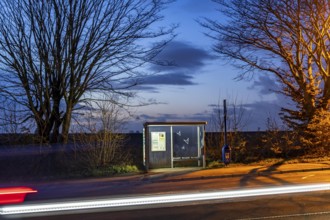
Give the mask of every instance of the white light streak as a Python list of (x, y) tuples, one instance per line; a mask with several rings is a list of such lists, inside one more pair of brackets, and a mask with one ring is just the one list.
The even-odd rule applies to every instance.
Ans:
[(318, 191), (330, 190), (330, 184), (315, 184), (313, 185), (301, 185), (255, 189), (236, 190), (226, 191), (218, 191), (194, 193), (167, 194), (130, 197), (123, 198), (101, 199), (97, 199), (93, 200), (89, 199), (78, 201), (51, 202), (36, 204), (37, 203), (15, 205), (11, 205), (0, 207), (0, 217), (3, 216), (31, 214), (36, 213), (41, 214), (43, 213), (48, 215), (55, 214), (59, 212), (76, 210), (74, 211), (85, 210), (83, 211), (104, 208), (128, 208), (133, 206), (136, 207), (148, 205), (170, 204), (174, 203), (203, 201), (214, 200), (221, 200), (237, 198), (272, 195)]

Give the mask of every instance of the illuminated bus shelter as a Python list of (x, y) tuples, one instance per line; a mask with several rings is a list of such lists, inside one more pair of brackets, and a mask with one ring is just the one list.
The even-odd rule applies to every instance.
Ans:
[(144, 141), (143, 148), (144, 164), (146, 169), (163, 168), (173, 168), (179, 166), (201, 166), (205, 167), (205, 128), (206, 122), (146, 122), (144, 125)]

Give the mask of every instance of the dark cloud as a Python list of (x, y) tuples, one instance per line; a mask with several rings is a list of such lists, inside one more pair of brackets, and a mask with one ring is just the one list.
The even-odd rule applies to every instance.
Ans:
[(160, 114), (154, 115), (142, 114), (136, 117), (136, 120), (139, 120), (142, 125), (142, 122), (166, 122), (185, 121), (206, 121), (210, 117), (208, 112), (204, 112), (206, 111), (203, 112), (189, 115), (179, 114)]
[[(276, 122), (279, 128), (285, 128), (279, 116), (280, 111), (284, 104), (286, 99), (283, 97), (278, 96), (273, 100), (261, 101), (257, 101), (250, 103), (237, 104), (236, 109), (236, 114), (239, 119), (240, 117), (241, 124), (238, 126), (242, 128), (241, 129), (249, 131), (266, 130), (267, 120), (270, 119)], [(211, 104), (207, 106), (209, 106), (211, 110), (211, 114), (218, 118), (220, 113), (221, 120), (223, 117), (223, 105)], [(227, 117), (230, 121), (233, 116), (233, 110), (234, 112), (233, 105), (228, 101), (227, 108)]]
[(216, 58), (215, 56), (211, 55), (211, 51), (203, 50), (205, 49), (198, 48), (191, 44), (185, 42), (177, 41), (173, 41), (157, 56), (155, 64), (152, 64), (149, 68), (150, 71), (156, 74), (145, 77), (141, 80), (141, 84), (138, 89), (141, 90), (158, 90), (154, 85), (177, 85), (179, 86), (194, 85), (198, 84), (194, 81), (194, 75), (199, 73), (200, 69), (207, 65), (207, 62)]
[(180, 119), (180, 116), (176, 114), (163, 114), (151, 115), (143, 114), (139, 116), (140, 121), (149, 122), (151, 121), (156, 122), (154, 121), (159, 122), (174, 121), (178, 121), (176, 120)]
[(185, 42), (179, 41), (173, 41), (158, 55), (156, 59), (165, 64), (170, 64), (168, 65), (152, 65), (150, 70), (159, 71), (169, 71), (188, 70), (193, 73), (204, 66), (208, 60), (212, 60), (217, 58), (211, 54), (210, 51), (195, 47), (194, 45)]
[(181, 120), (183, 119), (179, 120), (180, 116), (176, 114), (160, 114), (154, 115), (143, 114), (136, 116), (135, 119), (128, 121), (127, 126), (128, 124), (128, 131), (142, 131), (144, 123), (149, 122), (160, 122), (179, 121), (183, 121)]
[(268, 75), (265, 74), (260, 76), (259, 75), (258, 79), (253, 82), (252, 86), (251, 86), (247, 89), (255, 90), (253, 89), (258, 89), (259, 91), (262, 95), (266, 95), (273, 94), (274, 92), (279, 90), (279, 87), (276, 81), (273, 77), (271, 77)]
[[(276, 122), (279, 128), (281, 129), (285, 128), (279, 116), (282, 105), (281, 106), (283, 100), (275, 100), (271, 101), (259, 101), (251, 103), (245, 104), (240, 104), (236, 106), (236, 113), (241, 123), (238, 126), (240, 130), (249, 131), (267, 130), (267, 120), (270, 119)], [(155, 122), (188, 121), (207, 121), (208, 125), (205, 127), (209, 131), (216, 131), (214, 126), (215, 118), (220, 116), (223, 120), (223, 107), (216, 104), (210, 104), (208, 110), (195, 113), (196, 114), (159, 114), (153, 115), (143, 114), (138, 116), (137, 119), (130, 122), (131, 125), (136, 128), (142, 127), (144, 122)], [(228, 102), (227, 109), (227, 119), (228, 121), (227, 126), (232, 125), (233, 121), (229, 122), (231, 120), (233, 120), (233, 106)]]
[(250, 110), (252, 118), (251, 123), (254, 125), (251, 127), (257, 127), (261, 129), (262, 130), (266, 130), (267, 128), (267, 120), (270, 119), (273, 121), (276, 121), (277, 124), (280, 129), (283, 129), (284, 127), (283, 123), (280, 118), (279, 114), (281, 111), (281, 105), (280, 100), (275, 100), (271, 101), (260, 101), (244, 105)]
[(254, 112), (258, 115), (272, 115), (277, 116), (273, 114), (279, 113), (281, 107), (277, 101), (278, 100), (273, 100), (275, 101), (258, 101), (253, 103), (245, 104), (244, 107), (250, 109), (250, 111)]
[(187, 74), (173, 73), (166, 73), (164, 74), (151, 76), (147, 77), (143, 80), (142, 85), (194, 85), (197, 84), (193, 82), (193, 76)]
[[(279, 129), (287, 129), (283, 123), (280, 118), (279, 114), (282, 106), (288, 105), (289, 100), (282, 95), (282, 99), (279, 95), (276, 100), (258, 101), (254, 102), (245, 104), (238, 104), (236, 107), (236, 112), (237, 116), (240, 120), (239, 129), (245, 131), (250, 131), (267, 130), (267, 120), (269, 119), (276, 122)], [(160, 122), (183, 121), (207, 121), (208, 125), (206, 127), (207, 131), (216, 131), (214, 125), (216, 118), (221, 117), (221, 120), (223, 120), (223, 106), (216, 104), (209, 104), (206, 111), (198, 112), (194, 114), (161, 114), (151, 115), (145, 114), (139, 115), (136, 119), (129, 122), (130, 125), (136, 128), (136, 130), (142, 129), (143, 123), (148, 122)], [(233, 105), (229, 102), (227, 104), (227, 119), (232, 121), (233, 113)], [(233, 124), (228, 122), (228, 126)]]
[(254, 117), (259, 121), (263, 118), (265, 124), (268, 118), (275, 119), (279, 125), (284, 126), (279, 116), (282, 108), (295, 109), (295, 105), (290, 98), (278, 92), (282, 90), (278, 82), (274, 76), (264, 74), (259, 76), (257, 80), (253, 82), (253, 85), (248, 89), (255, 89), (259, 92), (261, 96), (266, 95), (273, 95), (274, 99), (271, 101), (261, 101), (250, 104), (245, 106), (250, 108), (254, 111), (254, 115), (258, 115), (261, 117)]

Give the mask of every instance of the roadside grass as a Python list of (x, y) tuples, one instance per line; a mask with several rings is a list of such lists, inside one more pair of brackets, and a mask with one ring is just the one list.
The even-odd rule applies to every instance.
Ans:
[(90, 177), (111, 177), (127, 175), (133, 175), (141, 173), (142, 171), (138, 169), (138, 167), (134, 165), (112, 165), (110, 166), (105, 167), (90, 169), (92, 170), (87, 170), (73, 174), (71, 177), (75, 178)]

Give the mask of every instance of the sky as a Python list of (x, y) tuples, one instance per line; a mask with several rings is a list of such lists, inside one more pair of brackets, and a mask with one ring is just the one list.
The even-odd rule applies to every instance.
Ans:
[(133, 111), (134, 117), (126, 126), (126, 130), (142, 132), (144, 122), (183, 121), (208, 121), (207, 130), (212, 130), (212, 115), (216, 106), (222, 107), (223, 100), (226, 99), (228, 112), (233, 103), (244, 109), (244, 117), (245, 125), (241, 130), (251, 131), (265, 130), (267, 118), (278, 120), (279, 108), (288, 102), (285, 98), (274, 92), (276, 85), (269, 75), (264, 74), (256, 75), (252, 78), (241, 80), (234, 79), (240, 74), (240, 70), (231, 66), (230, 62), (222, 60), (212, 51), (212, 45), (214, 41), (205, 35), (206, 29), (200, 26), (196, 20), (205, 17), (213, 19), (224, 19), (217, 10), (218, 5), (210, 0), (178, 0), (169, 6), (163, 13), (164, 17), (163, 24), (180, 24), (176, 31), (177, 36), (164, 50), (159, 56), (159, 58), (169, 61), (175, 65), (166, 67), (153, 65), (146, 67), (148, 71), (158, 73), (145, 79), (143, 84), (139, 89), (138, 95), (146, 100), (156, 100), (159, 104), (140, 107)]

